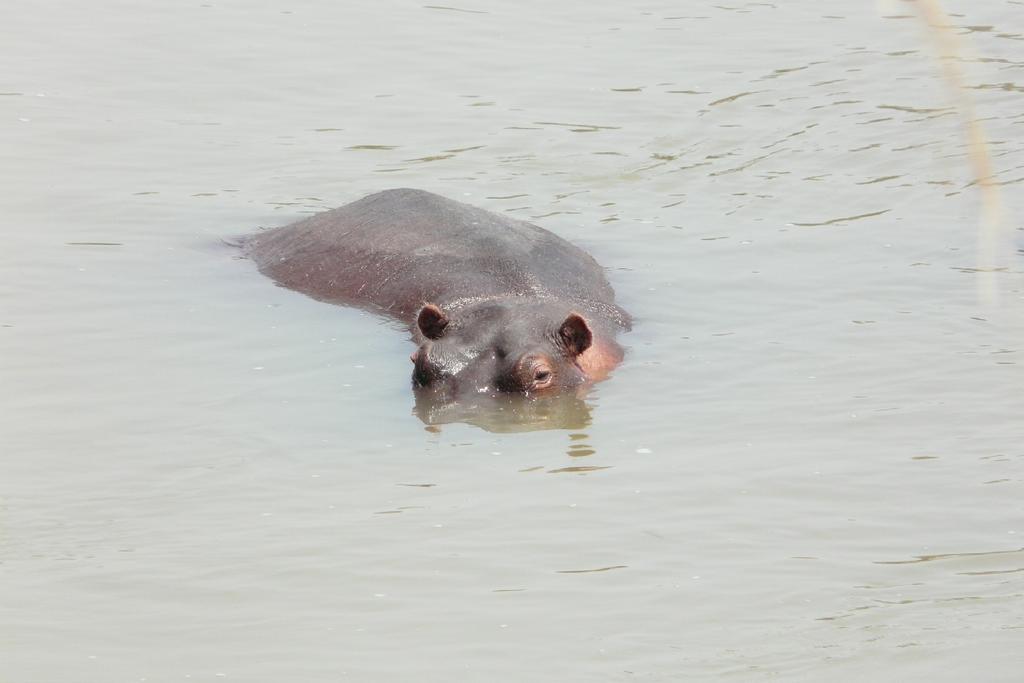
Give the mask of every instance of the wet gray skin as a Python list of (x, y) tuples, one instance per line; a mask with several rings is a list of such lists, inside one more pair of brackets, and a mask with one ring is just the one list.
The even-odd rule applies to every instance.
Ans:
[(432, 305), (425, 306), (417, 317), (417, 336), (424, 340), (412, 357), (414, 363), (413, 382), (418, 387), (428, 387), (451, 396), (473, 392), (481, 394), (510, 393), (534, 394), (554, 388), (565, 389), (577, 387), (588, 381), (588, 375), (574, 362), (578, 355), (592, 346), (592, 332), (588, 322), (565, 306), (541, 301), (520, 301), (507, 298), (470, 305), (449, 315)]
[(246, 251), (263, 272), (280, 284), (325, 301), (368, 309), (407, 323), (418, 349), (412, 354), (414, 386), (449, 402), (468, 396), (514, 394), (530, 397), (572, 390), (604, 377), (623, 356), (615, 334), (630, 327), (630, 317), (615, 302), (602, 268), (587, 253), (542, 228), (419, 190), (399, 189), (379, 192), (347, 205), (245, 240)]
[(571, 345), (591, 342), (589, 337), (574, 340), (564, 322), (570, 314), (561, 306), (540, 302), (505, 301), (480, 303), (454, 311), (438, 337), (430, 338), (421, 329), (436, 324), (433, 307), (425, 307), (418, 317), (415, 333), (423, 342), (412, 355), (415, 396), (414, 414), (429, 426), (463, 421), (494, 432), (527, 431), (542, 429), (581, 429), (590, 423), (590, 408), (582, 398), (588, 390), (589, 379), (574, 363)]

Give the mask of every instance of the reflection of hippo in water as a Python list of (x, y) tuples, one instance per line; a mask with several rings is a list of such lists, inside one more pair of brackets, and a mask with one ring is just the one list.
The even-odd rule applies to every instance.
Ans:
[(374, 194), (342, 207), (249, 238), (244, 246), (261, 271), (283, 285), (324, 301), (362, 307), (389, 315), (409, 324), (418, 348), (412, 355), (415, 385), (435, 387), (446, 396), (506, 392), (538, 395), (602, 379), (622, 358), (622, 348), (614, 341), (615, 334), (630, 327), (630, 316), (614, 304), (614, 295), (599, 265), (585, 252), (542, 228), (419, 190), (397, 189)]

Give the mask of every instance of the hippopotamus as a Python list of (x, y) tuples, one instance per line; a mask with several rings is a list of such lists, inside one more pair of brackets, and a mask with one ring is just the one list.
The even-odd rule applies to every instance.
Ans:
[(407, 324), (417, 348), (411, 355), (413, 387), (436, 390), (451, 398), (481, 394), (517, 394), (534, 397), (579, 388), (606, 377), (624, 356), (615, 335), (630, 328), (631, 318), (619, 305), (600, 265), (582, 249), (535, 225), (417, 189), (392, 189), (373, 194), (343, 206), (247, 238), (242, 245), (259, 270), (283, 286), (326, 302), (358, 307), (386, 315)]

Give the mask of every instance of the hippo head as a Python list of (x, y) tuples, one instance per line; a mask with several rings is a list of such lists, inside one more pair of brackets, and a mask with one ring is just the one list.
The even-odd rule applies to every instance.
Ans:
[(501, 300), (454, 308), (448, 312), (433, 304), (426, 304), (417, 315), (414, 332), (421, 344), (411, 357), (414, 364), (413, 381), (417, 387), (427, 387), (452, 397), (480, 394), (524, 394), (528, 396), (551, 394), (583, 384), (589, 379), (580, 366), (581, 355), (591, 347), (593, 336), (590, 325), (584, 317), (564, 306), (535, 300)]

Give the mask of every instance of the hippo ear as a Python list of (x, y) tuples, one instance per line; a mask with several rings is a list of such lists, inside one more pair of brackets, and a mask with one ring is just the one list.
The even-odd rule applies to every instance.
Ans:
[(449, 322), (448, 318), (438, 306), (427, 303), (419, 312), (417, 316), (416, 324), (421, 333), (427, 338), (432, 339), (439, 339)]
[(559, 337), (570, 356), (576, 356), (584, 352), (591, 346), (593, 337), (590, 327), (584, 318), (576, 313), (570, 313), (559, 328)]

